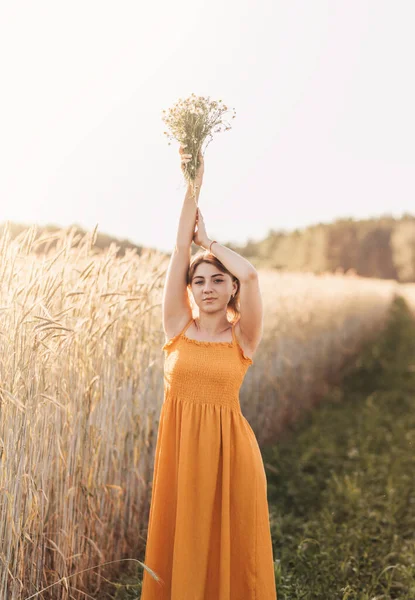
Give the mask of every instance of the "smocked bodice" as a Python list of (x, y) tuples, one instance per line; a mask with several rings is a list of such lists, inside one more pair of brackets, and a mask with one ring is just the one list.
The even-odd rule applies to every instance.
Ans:
[(213, 342), (194, 340), (185, 336), (185, 332), (194, 319), (191, 319), (182, 332), (164, 344), (163, 348), (166, 352), (164, 367), (164, 387), (166, 398), (173, 396), (185, 401), (204, 403), (221, 403), (240, 411), (239, 398), (239, 391), (247, 371), (253, 360), (245, 355), (236, 338), (235, 331), (235, 324), (232, 325), (232, 342)]

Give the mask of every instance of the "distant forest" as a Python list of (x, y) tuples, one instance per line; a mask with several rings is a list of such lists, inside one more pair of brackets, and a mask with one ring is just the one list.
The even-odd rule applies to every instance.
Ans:
[(400, 282), (415, 282), (415, 217), (405, 213), (400, 219), (387, 216), (376, 219), (362, 220), (340, 219), (328, 224), (319, 223), (302, 230), (291, 232), (282, 232), (270, 230), (266, 238), (257, 242), (250, 241), (242, 247), (233, 248), (252, 262), (256, 268), (265, 267), (289, 271), (308, 271), (317, 273), (353, 270), (357, 275), (376, 278), (395, 279)]
[[(332, 223), (320, 223), (301, 230), (287, 232), (271, 229), (266, 237), (259, 241), (249, 240), (243, 247), (223, 241), (226, 246), (236, 251), (246, 258), (258, 269), (263, 267), (286, 271), (306, 271), (316, 273), (346, 271), (352, 270), (359, 276), (389, 279), (395, 279), (400, 282), (415, 282), (415, 216), (404, 214), (399, 220), (389, 216), (365, 220), (339, 219)], [(143, 250), (142, 246), (98, 232), (95, 247), (99, 249), (106, 249), (112, 242), (119, 247), (118, 255), (123, 256), (127, 248), (136, 249), (139, 256)], [(30, 225), (9, 223), (11, 237), (14, 238)], [(52, 233), (62, 228), (51, 225), (39, 227), (36, 238), (48, 231)], [(74, 228), (75, 233), (83, 235), (87, 232), (75, 224), (64, 229)], [(37, 252), (43, 252), (54, 243), (49, 243), (38, 247)], [(198, 250), (198, 246), (192, 245), (192, 255)], [(4, 224), (0, 224), (0, 238), (3, 234)]]

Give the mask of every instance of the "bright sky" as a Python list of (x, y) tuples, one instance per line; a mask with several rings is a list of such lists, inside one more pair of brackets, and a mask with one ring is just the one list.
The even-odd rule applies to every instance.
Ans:
[(77, 224), (141, 244), (170, 252), (175, 244), (179, 216), (185, 192), (177, 143), (169, 147), (161, 112), (192, 93), (222, 101), (237, 112), (229, 132), (215, 134), (205, 153), (205, 176), (199, 202), (210, 239), (239, 243), (264, 238), (271, 228), (289, 230), (342, 217), (362, 218), (415, 211), (415, 136), (414, 35), (415, 3), (411, 0), (312, 0), (295, 1), (265, 0), (167, 0), (160, 2), (74, 0), (70, 2), (2, 0), (0, 7), (1, 94), (0, 99), (0, 221), (62, 225)]

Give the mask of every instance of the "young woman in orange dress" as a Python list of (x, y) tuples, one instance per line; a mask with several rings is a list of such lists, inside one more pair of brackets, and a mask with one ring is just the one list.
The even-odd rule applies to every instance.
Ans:
[[(164, 395), (157, 438), (145, 562), (154, 575), (144, 570), (141, 600), (273, 600), (277, 598), (267, 496), (267, 482), (262, 457), (254, 432), (241, 411), (239, 391), (262, 336), (263, 308), (257, 272), (251, 263), (237, 253), (208, 237), (202, 215), (196, 204), (205, 173), (202, 154), (195, 182), (196, 191), (189, 185), (181, 212), (176, 243), (167, 272), (163, 296), (162, 316), (165, 334)], [(191, 156), (180, 146), (182, 170)], [(191, 242), (202, 248), (191, 260)]]

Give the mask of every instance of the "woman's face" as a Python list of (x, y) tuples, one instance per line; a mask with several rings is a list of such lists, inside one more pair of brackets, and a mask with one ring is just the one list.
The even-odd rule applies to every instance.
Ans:
[[(229, 275), (222, 272), (214, 265), (209, 263), (201, 263), (196, 267), (191, 284), (191, 290), (196, 303), (201, 311), (211, 312), (215, 312), (219, 310), (223, 311), (227, 306), (232, 294), (236, 292), (237, 286)], [(206, 301), (209, 297), (212, 301)]]

